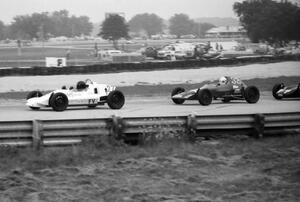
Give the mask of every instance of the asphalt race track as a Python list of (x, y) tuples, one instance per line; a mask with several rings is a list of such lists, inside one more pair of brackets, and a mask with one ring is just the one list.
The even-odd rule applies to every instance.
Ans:
[(0, 105), (0, 121), (32, 120), (37, 119), (43, 120), (60, 119), (76, 119), (99, 118), (106, 118), (114, 115), (122, 117), (175, 116), (185, 116), (189, 114), (202, 115), (234, 114), (268, 113), (300, 111), (300, 99), (280, 100), (276, 100), (272, 97), (271, 92), (262, 92), (260, 100), (255, 104), (249, 104), (245, 101), (232, 101), (229, 103), (223, 103), (219, 100), (215, 101), (209, 106), (202, 106), (196, 101), (187, 101), (182, 105), (175, 105), (168, 96), (162, 97), (131, 97), (127, 98), (124, 107), (119, 110), (111, 110), (107, 105), (99, 106), (93, 109), (90, 109), (86, 107), (77, 107), (69, 108), (65, 111), (61, 112), (56, 112), (51, 109), (53, 108), (46, 108), (41, 110), (35, 111), (32, 110), (25, 105), (25, 100), (1, 100)]

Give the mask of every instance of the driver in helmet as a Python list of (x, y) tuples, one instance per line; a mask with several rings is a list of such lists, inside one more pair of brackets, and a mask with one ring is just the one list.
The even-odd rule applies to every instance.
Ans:
[(88, 86), (89, 85), (85, 85), (87, 84), (83, 81), (79, 81), (78, 83), (77, 81), (76, 89), (79, 91), (86, 89)]
[(225, 85), (227, 82), (227, 78), (224, 76), (223, 76), (219, 78), (219, 80), (218, 84), (221, 85)]

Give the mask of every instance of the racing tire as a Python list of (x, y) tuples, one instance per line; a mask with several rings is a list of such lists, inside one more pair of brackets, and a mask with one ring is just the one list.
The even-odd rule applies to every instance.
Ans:
[[(185, 92), (185, 89), (180, 87), (176, 87), (176, 88), (172, 90), (171, 97), (180, 93)], [(180, 99), (172, 98), (172, 101), (176, 104), (182, 104), (186, 101), (184, 99)]]
[(284, 88), (284, 85), (282, 84), (275, 84), (272, 89), (272, 94), (274, 98), (278, 100), (282, 99), (282, 97), (278, 96), (277, 93), (280, 89)]
[(249, 86), (245, 89), (244, 94), (245, 100), (249, 103), (254, 104), (252, 103), (256, 103), (259, 99), (260, 97), (260, 93), (257, 87), (253, 86)]
[(110, 92), (107, 98), (107, 102), (108, 106), (112, 109), (118, 109), (122, 108), (125, 102), (125, 97), (121, 91), (115, 90)]
[(31, 107), (31, 106), (29, 107), (33, 110), (39, 110), (41, 108), (39, 107)]
[(30, 92), (29, 92), (26, 98), (26, 100), (27, 100), (34, 97), (40, 97), (44, 95), (39, 91), (32, 91)]
[(197, 93), (199, 103), (202, 105), (206, 106), (211, 104), (212, 102), (213, 97), (211, 93), (208, 89), (202, 89), (204, 90), (199, 90)]
[(57, 93), (53, 94), (50, 98), (50, 99), (49, 103), (53, 110), (56, 111), (63, 111), (67, 108), (68, 104), (69, 100), (68, 102), (68, 97), (63, 93)]

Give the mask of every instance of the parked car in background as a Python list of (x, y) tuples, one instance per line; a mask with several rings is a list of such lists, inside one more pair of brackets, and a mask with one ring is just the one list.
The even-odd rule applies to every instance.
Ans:
[(116, 50), (102, 50), (98, 51), (98, 58), (102, 60), (105, 60), (112, 61), (112, 57), (115, 55), (122, 54), (123, 52), (124, 51)]
[(156, 57), (157, 59), (157, 48), (150, 46), (148, 47), (144, 47), (140, 49), (141, 54), (145, 56), (146, 57), (150, 57), (155, 59)]
[(196, 36), (192, 34), (187, 34), (189, 35), (183, 35), (179, 37), (182, 39), (195, 39), (196, 37)]
[(177, 59), (183, 59), (190, 58), (194, 57), (194, 53), (195, 45), (194, 45), (191, 43), (174, 43), (165, 46), (157, 52), (157, 57), (161, 59), (164, 59), (171, 60), (173, 56), (174, 57)]

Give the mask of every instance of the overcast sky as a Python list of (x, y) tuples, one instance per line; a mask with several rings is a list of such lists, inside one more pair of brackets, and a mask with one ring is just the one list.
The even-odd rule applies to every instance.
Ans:
[(184, 13), (190, 16), (190, 18), (205, 17), (236, 17), (232, 9), (233, 3), (236, 2), (241, 2), (244, 0), (0, 0), (0, 20), (6, 24), (10, 24), (16, 15), (22, 15), (31, 14), (35, 12), (51, 12), (64, 9), (68, 10), (70, 14), (78, 16), (85, 15), (89, 17), (92, 22), (101, 22), (104, 18), (105, 12), (124, 12), (126, 20), (130, 20), (134, 15), (144, 13), (154, 13), (163, 18), (168, 19), (176, 13)]

